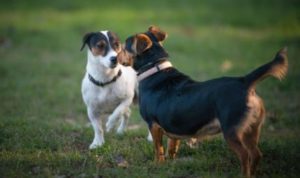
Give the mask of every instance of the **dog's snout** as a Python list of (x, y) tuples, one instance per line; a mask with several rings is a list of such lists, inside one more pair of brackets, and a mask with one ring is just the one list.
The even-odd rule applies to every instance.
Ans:
[(116, 64), (117, 62), (117, 57), (115, 56), (113, 57), (110, 58), (110, 59), (113, 64)]

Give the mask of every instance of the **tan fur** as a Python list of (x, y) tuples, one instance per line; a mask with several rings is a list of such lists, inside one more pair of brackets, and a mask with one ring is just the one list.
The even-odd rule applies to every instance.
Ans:
[(256, 88), (255, 87), (257, 82), (262, 80), (271, 75), (272, 76), (278, 79), (279, 80), (283, 80), (286, 75), (288, 71), (288, 63), (287, 52), (287, 48), (283, 48), (277, 55), (281, 55), (280, 56), (282, 59), (282, 61), (277, 61), (272, 65), (271, 69), (258, 79), (256, 80), (258, 81), (254, 81), (250, 87), (250, 89)]
[(164, 153), (163, 145), (162, 144), (162, 138), (164, 133), (169, 138), (168, 149), (169, 157), (173, 159), (174, 158), (176, 157), (176, 154), (179, 148), (180, 140), (180, 139), (193, 138), (198, 138), (200, 139), (206, 136), (210, 135), (214, 135), (221, 132), (219, 120), (215, 119), (214, 120), (202, 128), (197, 131), (196, 134), (192, 135), (178, 135), (166, 132), (159, 124), (155, 123), (154, 122), (150, 131), (152, 135), (155, 148), (155, 158), (158, 162), (162, 162), (165, 158), (163, 157)]
[(260, 97), (256, 95), (255, 88), (255, 84), (259, 81), (270, 75), (280, 80), (284, 78), (287, 72), (288, 68), (287, 53), (287, 48), (283, 48), (277, 55), (275, 60), (270, 63), (272, 65), (270, 69), (262, 76), (255, 81), (253, 83), (248, 92), (247, 103), (248, 110), (246, 114), (239, 125), (229, 134), (225, 135), (225, 138), (229, 146), (238, 156), (240, 160), (242, 173), (247, 177), (249, 177), (255, 173), (258, 164), (261, 159), (262, 155), (261, 151), (258, 147), (258, 142), (262, 125), (264, 121), (265, 115), (265, 110), (264, 106), (263, 101)]
[(152, 33), (157, 39), (160, 43), (161, 42), (164, 41), (167, 37), (168, 36), (167, 33), (159, 29), (158, 27), (154, 26), (150, 26), (148, 29), (148, 31)]
[(249, 132), (249, 129), (250, 131), (252, 125), (255, 124), (261, 123), (262, 124), (264, 120), (265, 111), (262, 99), (258, 96), (257, 96), (255, 91), (253, 90), (249, 92), (248, 99), (247, 103), (248, 111), (242, 122), (241, 122), (237, 128), (237, 132), (241, 134), (242, 134), (245, 132)]
[(264, 105), (262, 99), (256, 95), (255, 90), (250, 90), (249, 92), (248, 99), (247, 103), (248, 111), (241, 123), (237, 126), (235, 131), (232, 132), (235, 134), (229, 135), (225, 135), (225, 138), (229, 146), (238, 156), (242, 165), (241, 168), (242, 173), (247, 177), (254, 174), (259, 161), (260, 161), (262, 155), (257, 145), (258, 143), (261, 127), (264, 121), (265, 113)]
[(137, 54), (140, 54), (151, 47), (152, 46), (152, 42), (147, 35), (143, 34), (139, 34), (136, 36), (136, 40), (134, 41), (136, 41), (135, 45), (136, 45), (135, 47)]
[(92, 54), (95, 56), (100, 56), (98, 55), (104, 56), (106, 43), (106, 42), (102, 40), (100, 41), (96, 44), (100, 47), (98, 48), (94, 48), (94, 46), (91, 50)]
[(122, 48), (120, 52), (118, 53), (117, 58), (118, 62), (123, 65), (127, 66), (131, 66), (133, 62), (133, 58), (132, 55), (129, 54), (124, 48), (124, 46), (122, 46)]
[(268, 74), (273, 76), (278, 79), (281, 80), (286, 76), (288, 69), (288, 61), (286, 60), (287, 58), (285, 57), (283, 61), (284, 62), (273, 66)]
[(178, 139), (173, 139), (169, 138), (168, 141), (168, 152), (169, 158), (173, 159), (175, 158), (179, 148), (180, 142), (180, 140)]
[(150, 130), (151, 134), (152, 134), (154, 146), (155, 152), (155, 158), (157, 162), (163, 162), (165, 160), (164, 153), (163, 142), (162, 144), (163, 140), (163, 131), (161, 127), (156, 123), (153, 123), (153, 124)]

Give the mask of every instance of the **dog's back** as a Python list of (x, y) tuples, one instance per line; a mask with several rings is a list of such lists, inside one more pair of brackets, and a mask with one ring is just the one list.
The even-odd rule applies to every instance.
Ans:
[(287, 70), (287, 65), (286, 50), (282, 49), (276, 56), (274, 60), (260, 67), (247, 75), (243, 77), (224, 77), (203, 82), (196, 82), (174, 68), (167, 69), (141, 81), (140, 88), (140, 107), (142, 115), (150, 126), (154, 122), (158, 123), (168, 132), (180, 135), (195, 135), (197, 131), (210, 122), (217, 118), (221, 124), (223, 131), (227, 130), (235, 126), (239, 125), (244, 116), (248, 110), (249, 92), (254, 91), (256, 83), (269, 75), (279, 78), (283, 78)]

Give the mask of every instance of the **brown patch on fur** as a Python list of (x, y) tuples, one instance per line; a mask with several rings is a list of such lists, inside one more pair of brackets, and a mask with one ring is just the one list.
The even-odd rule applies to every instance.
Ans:
[(163, 142), (163, 131), (161, 127), (156, 123), (153, 123), (151, 128), (150, 129), (151, 135), (152, 133), (153, 140), (155, 151), (155, 160), (160, 163), (165, 161), (164, 150), (162, 140)]
[(168, 141), (168, 152), (169, 158), (173, 159), (175, 158), (179, 148), (180, 142), (180, 140), (178, 139), (173, 139), (169, 138)]
[(107, 32), (109, 33), (107, 33), (111, 47), (118, 53), (121, 51), (121, 44), (119, 38), (116, 33), (109, 31)]
[(242, 134), (246, 132), (251, 132), (252, 126), (255, 125), (259, 124), (259, 125), (263, 124), (265, 115), (265, 111), (263, 102), (261, 98), (257, 95), (254, 89), (253, 89), (251, 90), (250, 90), (248, 95), (247, 104), (248, 110), (246, 115), (243, 120), (237, 128), (238, 128), (238, 133), (240, 133)]
[(118, 62), (123, 65), (126, 66), (132, 66), (133, 64), (133, 56), (123, 48), (125, 47), (123, 45), (122, 48), (120, 52), (118, 53), (117, 58)]
[(271, 75), (272, 76), (278, 79), (278, 80), (282, 80), (286, 75), (288, 71), (288, 60), (287, 53), (287, 49), (286, 47), (282, 49), (281, 49), (276, 55), (275, 59), (270, 63), (271, 67), (265, 74), (260, 77), (255, 81), (253, 82), (249, 88), (251, 89), (254, 88), (257, 82), (262, 80)]
[(225, 138), (229, 146), (237, 155), (240, 161), (241, 167), (241, 171), (244, 176), (249, 177), (250, 177), (250, 161), (249, 154), (246, 148), (243, 143), (242, 139), (240, 138), (236, 135), (231, 135), (229, 136), (225, 136)]
[(248, 109), (247, 113), (240, 124), (229, 134), (225, 135), (225, 138), (230, 147), (238, 156), (240, 160), (242, 173), (247, 177), (249, 177), (254, 174), (257, 166), (262, 156), (261, 152), (257, 145), (258, 145), (259, 136), (260, 136), (261, 127), (263, 123), (265, 115), (265, 111), (263, 102), (260, 97), (256, 95), (255, 90), (250, 90), (248, 96), (247, 105)]
[(157, 39), (159, 42), (164, 41), (167, 37), (167, 33), (159, 29), (158, 27), (154, 26), (150, 26), (148, 29), (148, 31), (152, 33)]
[(107, 44), (106, 43), (104, 40), (102, 40), (98, 42), (96, 46), (97, 47), (93, 47), (92, 46), (91, 51), (94, 56), (100, 56), (98, 55), (104, 56), (105, 52), (106, 48), (105, 50)]
[(287, 51), (287, 48), (283, 48), (282, 51), (281, 49), (277, 55), (279, 55), (280, 59), (277, 64), (273, 65), (270, 71), (269, 70), (269, 75), (271, 75), (280, 80), (281, 80), (286, 76), (288, 69)]
[(142, 53), (148, 49), (152, 46), (152, 42), (150, 38), (147, 35), (143, 34), (139, 34), (135, 36), (137, 37), (136, 38), (135, 42), (136, 40), (135, 46), (136, 52), (137, 54), (141, 54)]
[(192, 135), (178, 135), (167, 132), (158, 124), (156, 123), (153, 124), (151, 129), (150, 130), (150, 131), (152, 135), (155, 149), (155, 160), (159, 162), (163, 162), (164, 160), (163, 154), (164, 152), (162, 141), (163, 134), (165, 134), (168, 138), (168, 154), (171, 159), (175, 159), (180, 143), (180, 139), (193, 138), (195, 138), (201, 140), (205, 137), (207, 136), (211, 136), (217, 134), (221, 132), (219, 120), (215, 119), (212, 122), (206, 125), (197, 131), (196, 134)]

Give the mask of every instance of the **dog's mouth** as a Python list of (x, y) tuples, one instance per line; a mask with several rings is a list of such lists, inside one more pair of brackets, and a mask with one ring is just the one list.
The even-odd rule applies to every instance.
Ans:
[(122, 63), (121, 64), (121, 65), (126, 66), (133, 66), (131, 65), (133, 64), (124, 62)]
[(111, 65), (110, 63), (110, 68), (113, 69), (117, 66), (117, 63), (112, 63)]

